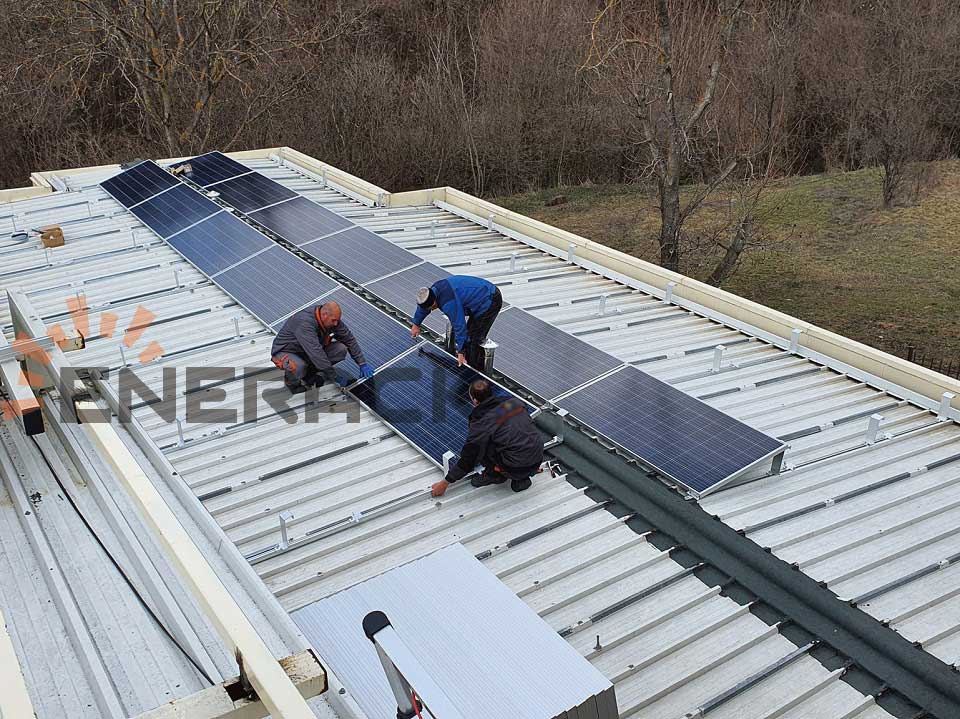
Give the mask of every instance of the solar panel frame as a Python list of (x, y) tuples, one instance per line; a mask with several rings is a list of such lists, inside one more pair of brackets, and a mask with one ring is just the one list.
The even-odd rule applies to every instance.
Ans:
[(270, 239), (229, 212), (220, 212), (205, 219), (199, 223), (167, 239), (168, 244), (206, 275), (211, 277), (259, 252), (275, 245)]
[[(444, 454), (448, 451), (459, 453), (467, 437), (469, 415), (473, 407), (467, 395), (467, 389), (472, 381), (482, 375), (467, 367), (457, 367), (456, 360), (431, 344), (422, 343), (371, 378), (350, 389), (349, 394), (379, 417), (400, 436), (437, 465), (442, 466)], [(523, 403), (529, 412), (536, 411), (533, 407), (501, 386), (490, 381), (497, 396), (512, 397)]]
[(359, 226), (353, 226), (318, 240), (301, 245), (301, 249), (342, 275), (359, 284), (367, 283), (390, 274), (404, 270), (422, 262), (421, 258)]
[(687, 489), (697, 498), (714, 491), (783, 451), (786, 445), (630, 365), (558, 400), (556, 404), (575, 418), (658, 472)]
[(539, 396), (548, 399), (556, 398), (623, 365), (622, 361), (519, 308), (514, 307), (502, 310), (488, 337), (499, 345), (495, 353), (494, 367), (496, 371), (517, 382)]
[[(387, 304), (412, 317), (416, 309), (415, 294), (420, 287), (428, 287), (438, 280), (450, 277), (450, 273), (429, 262), (423, 262), (410, 268), (385, 278), (364, 284), (364, 288)], [(446, 332), (446, 319), (438, 310), (428, 315), (423, 325), (438, 333)]]
[(162, 238), (166, 239), (218, 213), (223, 212), (222, 208), (189, 186), (182, 184), (128, 209), (133, 214)]
[(251, 172), (251, 169), (218, 151), (213, 151), (195, 157), (189, 160), (173, 164), (170, 168), (179, 168), (188, 164), (192, 167), (191, 172), (184, 175), (193, 182), (204, 187)]
[(152, 161), (147, 160), (119, 173), (100, 183), (100, 187), (125, 207), (129, 208), (181, 183), (176, 178)]
[(298, 197), (298, 193), (284, 186), (257, 172), (250, 173), (219, 182), (215, 187), (210, 188), (218, 193), (220, 199), (245, 214), (249, 214), (271, 205)]
[(281, 247), (274, 246), (217, 275), (213, 280), (228, 294), (266, 325), (271, 325), (292, 312), (314, 302), (340, 287), (339, 283)]
[(325, 208), (303, 196), (299, 196), (248, 215), (254, 221), (295, 245), (300, 246), (324, 236), (354, 226), (351, 221)]

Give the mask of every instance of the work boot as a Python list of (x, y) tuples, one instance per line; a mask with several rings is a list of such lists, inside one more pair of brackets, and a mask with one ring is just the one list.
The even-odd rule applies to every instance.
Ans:
[(481, 475), (474, 477), (471, 481), (471, 485), (475, 487), (482, 487), (501, 484), (506, 481), (506, 477), (492, 470), (486, 469)]
[(525, 490), (531, 487), (532, 483), (531, 479), (527, 478), (522, 479), (515, 479), (511, 480), (511, 488), (513, 492), (520, 492)]

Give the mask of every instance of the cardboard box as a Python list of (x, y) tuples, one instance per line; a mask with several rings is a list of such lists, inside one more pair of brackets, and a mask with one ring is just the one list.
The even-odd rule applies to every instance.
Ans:
[(40, 228), (41, 237), (41, 241), (44, 247), (50, 248), (64, 246), (64, 237), (62, 229), (59, 225), (46, 225)]

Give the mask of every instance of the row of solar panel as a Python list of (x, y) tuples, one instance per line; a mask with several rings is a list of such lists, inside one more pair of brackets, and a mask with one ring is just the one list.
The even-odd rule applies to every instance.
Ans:
[[(553, 400), (583, 422), (665, 474), (700, 493), (782, 449), (782, 444), (701, 402), (520, 309), (510, 307), (502, 312), (489, 336), (498, 343), (495, 369), (543, 398)], [(217, 189), (236, 181), (231, 197), (246, 183), (250, 183), (245, 199), (262, 192), (258, 202), (267, 203), (279, 197), (287, 198), (250, 216), (340, 274), (364, 286), (367, 291), (402, 312), (412, 315), (416, 290), (450, 275), (444, 270), (418, 258), (407, 251), (216, 152), (190, 161), (200, 176), (192, 178), (208, 187), (215, 181)], [(424, 324), (441, 333), (446, 323), (436, 312)], [(241, 211), (257, 203), (237, 204), (221, 193), (221, 197)], [(231, 179), (224, 182), (224, 167), (233, 162)]]
[[(397, 361), (354, 389), (355, 397), (382, 416), (439, 465), (445, 452), (459, 450), (467, 435), (467, 418), (471, 409), (466, 387), (479, 375), (452, 362), (441, 352), (411, 338), (407, 328), (327, 275), (270, 241), (267, 237), (188, 186), (181, 183), (152, 162), (145, 162), (104, 182), (101, 186), (239, 303), (275, 330), (293, 310), (319, 302), (338, 302), (369, 363), (375, 368)], [(339, 366), (338, 372), (355, 379), (360, 373), (352, 358)], [(213, 165), (218, 172), (223, 184), (224, 163)]]
[(250, 169), (218, 152), (211, 152), (179, 164), (187, 178), (208, 190), (217, 192), (220, 199), (259, 224), (321, 261), (332, 270), (358, 284), (363, 284), (419, 264), (420, 258), (368, 230), (306, 198), (263, 175)]

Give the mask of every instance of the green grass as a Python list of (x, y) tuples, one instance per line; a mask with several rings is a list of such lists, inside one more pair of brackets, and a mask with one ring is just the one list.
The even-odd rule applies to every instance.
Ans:
[[(937, 164), (934, 182), (917, 205), (881, 210), (878, 170), (790, 178), (776, 182), (763, 197), (763, 212), (773, 240), (768, 248), (747, 253), (738, 272), (723, 285), (725, 289), (871, 345), (889, 349), (897, 344), (912, 344), (936, 354), (960, 356), (960, 161)], [(657, 201), (649, 191), (629, 185), (562, 188), (495, 199), (499, 204), (647, 260), (656, 261)], [(694, 236), (720, 221), (724, 206), (723, 197), (713, 198), (688, 222), (687, 230)], [(706, 258), (700, 267), (694, 257), (685, 271), (696, 276), (711, 262)], [(561, 193), (569, 199), (562, 205), (547, 208), (543, 203)]]

